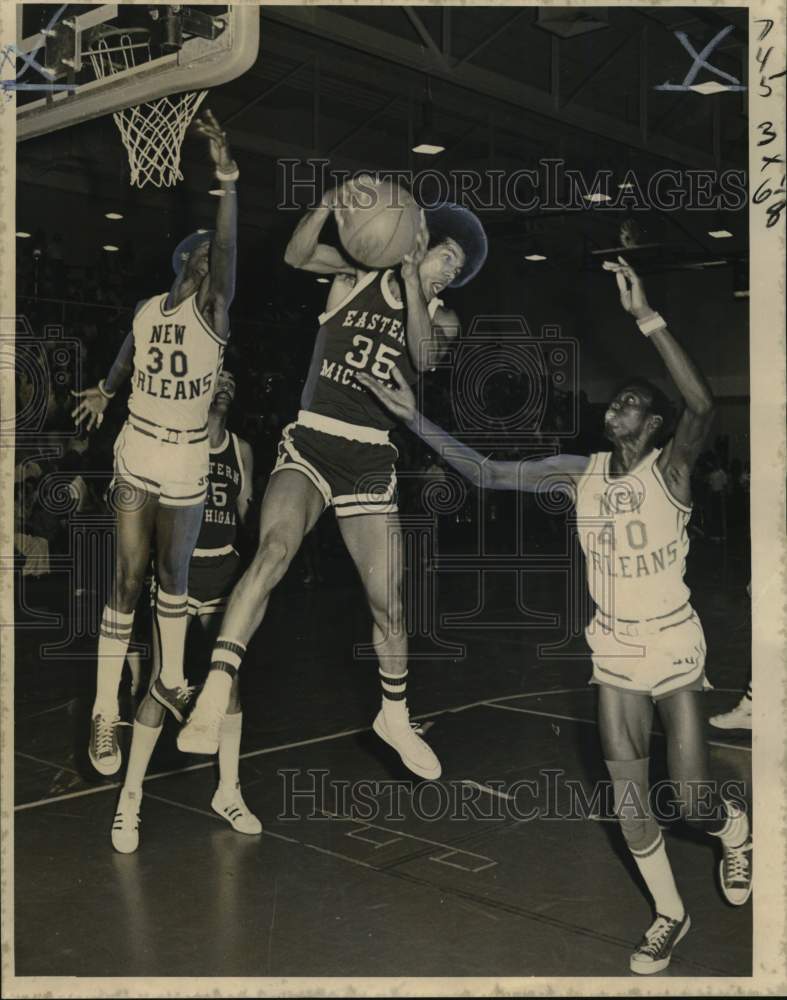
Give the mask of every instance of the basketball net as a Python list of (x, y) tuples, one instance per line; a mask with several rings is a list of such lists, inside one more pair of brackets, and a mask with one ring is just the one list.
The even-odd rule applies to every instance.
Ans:
[[(187, 130), (207, 91), (170, 95), (113, 113), (113, 117), (128, 155), (130, 171), (130, 184), (142, 189), (149, 182), (157, 187), (172, 186), (184, 178), (180, 170), (181, 148)], [(149, 42), (135, 41), (129, 33), (114, 37), (112, 47), (102, 38), (89, 53), (96, 78), (103, 79), (133, 67), (150, 57)]]

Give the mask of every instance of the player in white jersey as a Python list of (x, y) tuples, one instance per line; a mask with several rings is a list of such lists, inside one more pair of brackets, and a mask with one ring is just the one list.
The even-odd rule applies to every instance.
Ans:
[(660, 829), (648, 809), (650, 736), (655, 702), (664, 728), (670, 775), (683, 818), (721, 840), (720, 881), (725, 898), (734, 905), (744, 904), (751, 893), (751, 843), (748, 817), (740, 806), (713, 793), (701, 800), (696, 788), (711, 789), (699, 694), (704, 686), (705, 641), (699, 619), (691, 607), (683, 573), (688, 546), (686, 527), (691, 508), (690, 477), (713, 417), (713, 399), (704, 379), (659, 315), (649, 307), (639, 278), (623, 259), (603, 265), (615, 273), (623, 306), (653, 343), (683, 399), (684, 409), (670, 438), (670, 403), (647, 379), (631, 379), (612, 400), (605, 415), (605, 432), (613, 450), (590, 457), (563, 455), (547, 459), (517, 462), (486, 460), (417, 413), (413, 393), (395, 370), (398, 392), (361, 375), (358, 379), (433, 447), (440, 442), (446, 461), (480, 487), (537, 492), (561, 489), (575, 500), (578, 532), (585, 554), (588, 583), (597, 611), (586, 635), (593, 654), (593, 681), (599, 685), (598, 718), (602, 747), (612, 782), (616, 810), (625, 840), (655, 903), (656, 918), (631, 957), (631, 970), (648, 975), (668, 966), (673, 948), (689, 929), (689, 918), (675, 884)]
[[(251, 499), (253, 460), (250, 444), (225, 429), (228, 415), (235, 393), (235, 378), (225, 370), (219, 375), (209, 413), (210, 457), (209, 487), (199, 537), (189, 566), (188, 585), (190, 621), (199, 620), (206, 647), (217, 633), (229, 593), (239, 574), (241, 559), (236, 547), (238, 521), (244, 526)], [(119, 853), (133, 853), (139, 845), (140, 809), (143, 798), (143, 781), (163, 727), (166, 711), (152, 696), (151, 689), (160, 669), (161, 661), (157, 629), (153, 629), (151, 681), (148, 693), (141, 702), (136, 714), (128, 763), (113, 822), (111, 836), (113, 846)], [(211, 801), (211, 808), (230, 823), (236, 831), (249, 835), (261, 834), (261, 824), (245, 803), (240, 787), (239, 768), (242, 721), (239, 684), (236, 678), (232, 688), (229, 708), (222, 725), (218, 758), (219, 782)], [(155, 580), (151, 589), (151, 604), (155, 598)]]
[(116, 440), (112, 501), (117, 513), (117, 546), (114, 583), (103, 613), (98, 646), (97, 691), (92, 713), (89, 758), (100, 774), (114, 774), (122, 764), (116, 730), (119, 723), (118, 687), (137, 605), (155, 537), (158, 584), (156, 619), (162, 654), (161, 673), (151, 694), (180, 721), (191, 694), (183, 675), (183, 652), (187, 623), (187, 583), (189, 562), (201, 526), (209, 464), (208, 413), (229, 332), (229, 309), (235, 291), (238, 171), (225, 135), (213, 115), (206, 111), (195, 127), (208, 140), (210, 155), (223, 196), (219, 200), (215, 232), (197, 232), (181, 242), (172, 257), (176, 277), (170, 290), (138, 304), (129, 333), (106, 379), (81, 394), (73, 415), (78, 424), (87, 419), (87, 430), (100, 426), (106, 406), (121, 384), (130, 376), (132, 383), (128, 417)]

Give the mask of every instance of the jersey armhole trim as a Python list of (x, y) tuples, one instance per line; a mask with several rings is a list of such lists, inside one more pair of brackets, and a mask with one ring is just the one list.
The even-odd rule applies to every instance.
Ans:
[(193, 309), (195, 316), (205, 331), (211, 338), (223, 347), (226, 347), (230, 336), (229, 330), (225, 339), (221, 337), (209, 326), (207, 322), (201, 314), (197, 306), (196, 294), (192, 297)]
[(321, 313), (318, 319), (320, 326), (323, 325), (343, 308), (365, 288), (370, 284), (379, 273), (376, 270), (365, 273), (364, 277), (356, 281), (353, 287), (348, 294), (335, 308), (328, 312)]
[(662, 488), (668, 500), (680, 511), (686, 514), (692, 514), (693, 507), (685, 505), (674, 496), (669, 489), (658, 466), (659, 454), (654, 460), (652, 468), (654, 477)]
[(393, 273), (392, 269), (388, 269), (383, 272), (380, 285), (382, 294), (385, 301), (388, 306), (393, 309), (399, 310), (403, 309), (404, 305), (403, 301), (396, 299), (390, 286), (389, 282)]
[[(597, 473), (597, 467), (600, 460), (603, 466), (605, 453), (592, 453), (589, 457), (585, 470), (577, 476), (575, 489), (577, 500), (583, 491), (588, 488), (593, 475)], [(602, 473), (606, 470), (602, 469)]]

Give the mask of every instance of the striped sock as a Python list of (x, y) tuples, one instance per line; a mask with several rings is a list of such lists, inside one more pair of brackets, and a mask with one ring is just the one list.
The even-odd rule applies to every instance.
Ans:
[(239, 761), (242, 727), (242, 712), (225, 715), (221, 726), (218, 753), (219, 779), (219, 790), (230, 792), (234, 790), (239, 780)]
[(99, 637), (96, 685), (96, 695), (92, 715), (101, 714), (112, 720), (119, 714), (118, 693), (125, 657), (132, 633), (134, 612), (126, 613), (114, 609), (106, 605), (103, 611)]
[(200, 704), (209, 704), (225, 712), (228, 704), (233, 680), (237, 674), (246, 650), (245, 644), (228, 636), (219, 635), (212, 654), (210, 670), (199, 699)]
[(172, 595), (159, 588), (156, 600), (156, 616), (161, 644), (161, 659), (162, 663), (160, 677), (161, 683), (169, 688), (186, 686), (183, 671), (183, 659), (188, 620), (187, 612), (188, 594)]
[(671, 918), (681, 920), (685, 914), (684, 906), (677, 889), (661, 831), (659, 830), (656, 840), (648, 847), (641, 850), (634, 850), (629, 846), (632, 855), (652, 897), (657, 913)]
[(382, 706), (383, 714), (386, 721), (393, 723), (407, 720), (406, 692), (407, 676), (407, 671), (400, 675), (389, 674), (380, 667), (379, 673), (383, 695)]

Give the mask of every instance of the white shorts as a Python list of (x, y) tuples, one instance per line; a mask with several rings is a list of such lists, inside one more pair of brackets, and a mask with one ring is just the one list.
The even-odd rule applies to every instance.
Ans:
[[(162, 506), (187, 507), (202, 504), (206, 495), (209, 470), (209, 442), (207, 437), (194, 443), (160, 440), (137, 430), (127, 420), (114, 444), (114, 477), (110, 489), (118, 487), (122, 479), (138, 489), (157, 497)], [(115, 501), (122, 508), (122, 498)]]
[(703, 690), (709, 687), (704, 674), (706, 647), (701, 621), (689, 603), (664, 617), (642, 622), (624, 622), (608, 618), (598, 611), (584, 633), (592, 652), (593, 670), (592, 683), (616, 687), (634, 693), (648, 695), (655, 701), (681, 690)]

